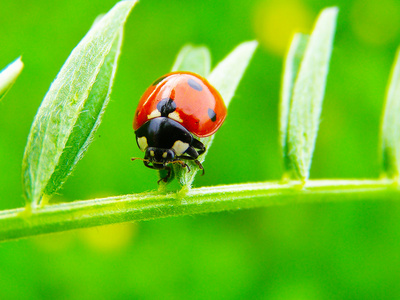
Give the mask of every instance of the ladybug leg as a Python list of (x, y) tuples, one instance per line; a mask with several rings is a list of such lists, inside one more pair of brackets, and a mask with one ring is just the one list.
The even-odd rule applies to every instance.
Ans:
[(189, 156), (180, 156), (180, 158), (183, 158), (192, 160), (197, 159), (198, 156), (200, 155), (199, 152), (194, 149), (195, 148), (191, 146), (184, 152)]
[(191, 169), (190, 168), (184, 161), (180, 160), (175, 160), (171, 163), (176, 163), (180, 164), (183, 168), (187, 168), (187, 169), (189, 173)]
[(194, 161), (202, 171), (201, 177), (202, 176), (206, 173), (205, 172), (204, 167), (203, 166), (200, 161), (199, 162), (196, 158)]
[(197, 158), (199, 155), (197, 151), (192, 147), (189, 147), (187, 151), (185, 152), (189, 155), (192, 155), (190, 156), (181, 156), (178, 158), (184, 159), (191, 160), (195, 162), (202, 171), (202, 177), (205, 173), (205, 171), (203, 166), (200, 161), (197, 160)]
[(205, 173), (205, 170), (203, 166), (200, 161), (199, 161), (196, 159), (192, 157), (184, 156), (182, 156), (180, 157), (185, 159), (194, 161), (197, 165), (202, 171), (202, 175), (201, 175), (202, 177)]
[[(205, 173), (205, 170), (202, 164), (201, 163), (201, 162), (194, 158), (189, 156), (180, 156), (179, 158), (190, 160), (194, 161), (202, 171), (202, 177)], [(189, 171), (190, 171), (189, 166), (187, 166)]]
[(143, 160), (145, 166), (151, 169), (159, 170), (163, 169), (167, 170), (167, 175), (163, 178), (162, 178), (156, 182), (159, 184), (162, 181), (167, 182), (168, 180), (171, 176), (171, 168), (167, 166), (159, 167), (155, 167), (154, 165), (150, 165), (149, 162), (150, 161)]
[(149, 164), (149, 161), (147, 161), (143, 160), (145, 166), (151, 169), (158, 169), (156, 168), (152, 165)]
[(200, 149), (196, 151), (198, 155), (199, 155), (203, 154), (206, 150), (206, 149), (203, 143), (198, 140), (194, 139), (193, 139), (192, 143), (192, 147), (197, 148), (195, 149)]
[(167, 175), (165, 177), (158, 180), (157, 182), (159, 185), (161, 181), (165, 182), (169, 181), (168, 180), (171, 176), (171, 167), (165, 166), (165, 168), (163, 169), (167, 170)]

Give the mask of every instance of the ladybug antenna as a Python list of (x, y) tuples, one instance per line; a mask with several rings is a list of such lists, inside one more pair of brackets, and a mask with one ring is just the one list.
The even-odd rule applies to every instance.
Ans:
[(134, 157), (130, 159), (132, 160), (130, 161), (140, 160), (146, 162), (151, 162), (147, 159), (139, 158), (138, 157)]

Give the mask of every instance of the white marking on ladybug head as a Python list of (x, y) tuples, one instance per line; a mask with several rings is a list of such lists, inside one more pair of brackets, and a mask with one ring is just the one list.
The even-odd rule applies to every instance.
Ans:
[(153, 150), (151, 150), (150, 153), (150, 154), (153, 158), (155, 154)]
[(139, 147), (141, 151), (145, 151), (147, 149), (148, 145), (147, 140), (145, 136), (137, 138), (137, 142)]
[(162, 155), (163, 158), (167, 158), (167, 152), (164, 152)]
[(168, 116), (169, 118), (174, 120), (180, 123), (184, 122), (183, 121), (180, 117), (178, 113), (175, 111), (173, 112), (168, 114)]
[(156, 109), (152, 111), (147, 117), (148, 119), (152, 119), (158, 117), (162, 116), (161, 115), (161, 112)]
[(185, 143), (179, 140), (177, 140), (172, 147), (172, 148), (177, 156), (180, 156), (188, 149), (189, 145), (188, 143)]

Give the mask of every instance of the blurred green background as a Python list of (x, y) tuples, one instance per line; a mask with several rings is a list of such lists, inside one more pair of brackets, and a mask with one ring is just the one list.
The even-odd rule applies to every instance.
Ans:
[[(379, 126), (388, 76), (400, 38), (400, 2), (396, 0), (341, 0), (337, 1), (295, 0), (210, 0), (160, 1), (142, 0), (134, 9), (127, 23), (125, 40), (111, 100), (95, 140), (56, 200), (69, 201), (147, 191), (157, 189), (155, 172), (130, 161), (130, 157), (144, 155), (137, 149), (131, 124), (136, 105), (141, 94), (154, 79), (169, 71), (179, 49), (186, 43), (205, 44), (211, 49), (214, 65), (243, 40), (259, 39), (260, 45), (232, 101), (227, 120), (219, 132), (205, 163), (206, 175), (196, 179), (196, 186), (236, 183), (279, 179), (282, 171), (278, 140), (278, 102), (283, 58), (293, 31), (301, 30), (308, 33), (319, 11), (326, 6), (338, 5), (340, 12), (320, 130), (311, 173), (312, 178), (344, 178), (375, 177), (379, 176), (378, 144)], [(308, 299), (400, 299), (400, 204), (393, 202), (378, 203), (372, 199), (365, 202), (300, 204), (152, 221), (81, 230), (0, 244), (0, 299)], [(22, 53), (25, 68), (20, 78), (0, 105), (0, 209), (23, 206), (20, 174), (22, 157), (31, 122), (49, 86), (71, 51), (89, 29), (96, 16), (109, 10), (116, 1), (74, 0), (62, 1), (30, 0), (0, 1), (0, 70)]]

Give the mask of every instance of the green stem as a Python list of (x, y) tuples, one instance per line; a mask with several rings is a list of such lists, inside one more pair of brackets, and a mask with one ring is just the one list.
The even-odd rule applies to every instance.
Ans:
[(394, 184), (392, 180), (339, 180), (310, 180), (304, 186), (295, 182), (286, 183), (272, 182), (253, 183), (199, 188), (192, 189), (186, 194), (179, 193), (159, 194), (154, 192), (97, 199), (50, 205), (32, 211), (22, 208), (0, 211), (0, 241), (32, 236), (42, 234), (114, 223), (153, 219), (165, 217), (260, 207), (305, 202), (349, 201), (366, 199), (383, 200), (400, 199), (400, 187)]

